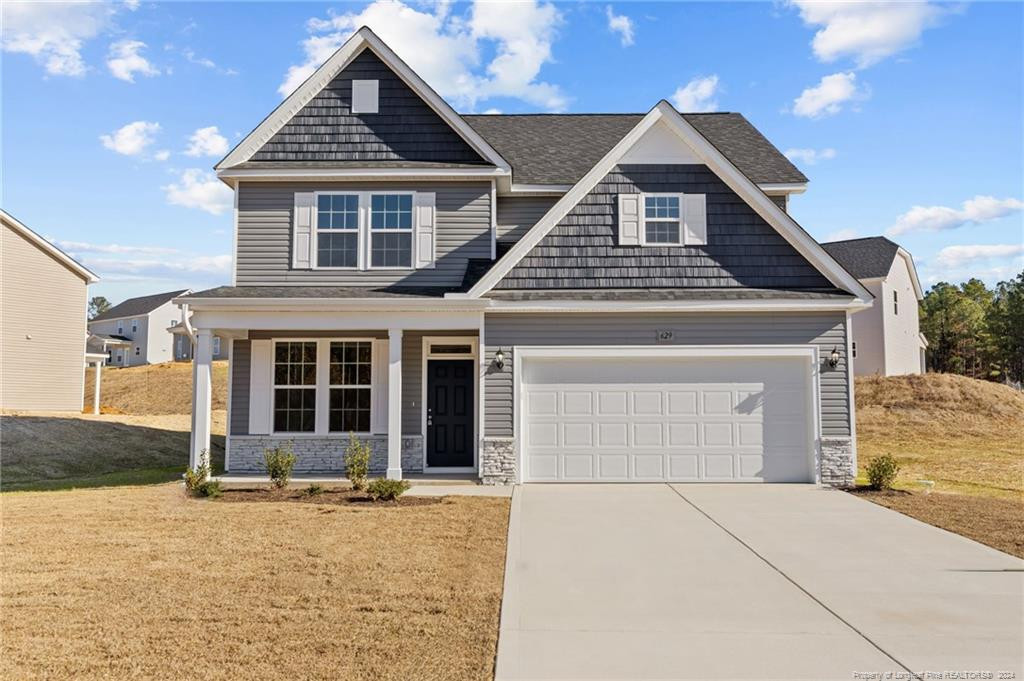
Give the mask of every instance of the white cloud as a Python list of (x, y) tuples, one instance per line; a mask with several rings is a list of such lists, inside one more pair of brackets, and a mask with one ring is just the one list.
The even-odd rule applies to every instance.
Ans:
[(169, 255), (179, 253), (179, 249), (157, 246), (139, 246), (115, 244), (97, 244), (93, 243), (51, 239), (51, 241), (64, 250), (70, 253), (95, 253), (149, 255)]
[(183, 255), (178, 261), (139, 259), (102, 259), (84, 258), (85, 263), (100, 274), (112, 273), (150, 278), (162, 278), (196, 274), (215, 275), (223, 276), (230, 273), (232, 259), (230, 255), (205, 256)]
[(131, 11), (135, 11), (139, 8), (141, 4), (140, 0), (123, 0), (125, 7)]
[(818, 85), (804, 90), (794, 102), (792, 113), (798, 116), (812, 118), (818, 118), (839, 113), (845, 103), (865, 99), (868, 95), (866, 89), (858, 86), (856, 73), (851, 72), (833, 74), (823, 77)]
[(233, 207), (233, 196), (232, 191), (212, 174), (197, 168), (191, 168), (183, 171), (177, 181), (162, 187), (166, 195), (166, 199), (169, 204), (199, 209), (217, 216)]
[(122, 155), (137, 156), (143, 153), (155, 140), (155, 136), (161, 129), (160, 123), (144, 121), (135, 121), (124, 126), (110, 134), (101, 135), (100, 139), (104, 147)]
[(671, 98), (676, 109), (683, 112), (702, 112), (715, 111), (719, 105), (715, 97), (718, 89), (719, 79), (717, 75), (710, 76), (694, 78), (684, 86), (678, 88)]
[(865, 68), (910, 47), (918, 42), (924, 30), (935, 25), (940, 17), (950, 10), (928, 2), (913, 1), (895, 2), (849, 2), (810, 0), (791, 0), (791, 4), (798, 8), (802, 19), (808, 26), (819, 27), (812, 41), (813, 52), (820, 61), (829, 63), (843, 57), (852, 57), (859, 68)]
[(887, 231), (887, 235), (894, 236), (910, 232), (931, 232), (955, 229), (970, 224), (977, 224), (1001, 218), (1024, 210), (1024, 202), (1013, 198), (997, 199), (991, 196), (983, 196), (979, 195), (962, 203), (961, 208), (957, 209), (944, 206), (913, 206), (909, 211), (898, 217), (896, 221)]
[(166, 161), (170, 157), (171, 153), (168, 149), (164, 149), (156, 152), (153, 156), (155, 160), (160, 161)]
[(823, 239), (823, 242), (842, 241), (857, 238), (858, 233), (855, 229), (849, 228), (843, 228), (830, 233)]
[[(477, 102), (495, 96), (513, 97), (555, 111), (565, 110), (567, 99), (558, 87), (536, 79), (543, 65), (552, 60), (551, 48), (561, 16), (553, 4), (542, 4), (535, 1), (507, 3), (477, 1), (466, 15), (451, 15), (449, 3), (436, 4), (433, 12), (420, 10), (396, 0), (376, 0), (360, 11), (330, 16), (326, 19), (313, 18), (307, 23), (311, 35), (302, 43), (306, 58), (303, 63), (290, 67), (278, 91), (286, 97), (361, 26), (368, 26), (440, 94), (459, 108), (475, 108)], [(494, 56), (485, 63), (481, 55), (484, 51)]]
[(1019, 257), (1024, 255), (1024, 244), (998, 244), (996, 245), (961, 245), (949, 246), (941, 249), (934, 259), (934, 265), (945, 268), (958, 268), (996, 260)]
[(792, 148), (787, 150), (783, 153), (786, 157), (795, 163), (799, 162), (808, 165), (814, 165), (821, 161), (834, 159), (837, 155), (835, 149), (831, 148), (825, 148), (818, 150), (811, 148)]
[(181, 52), (187, 61), (211, 70), (214, 70), (223, 75), (238, 75), (238, 71), (232, 68), (221, 68), (211, 59), (197, 55), (191, 48), (186, 48)]
[(88, 69), (80, 53), (84, 43), (94, 38), (107, 29), (115, 9), (113, 5), (98, 3), (18, 2), (8, 1), (0, 4), (0, 24), (2, 28), (0, 47), (7, 52), (28, 54), (43, 66), (47, 74), (80, 77), (84, 75)]
[(184, 154), (191, 157), (208, 156), (217, 157), (225, 155), (229, 148), (228, 139), (219, 134), (217, 126), (211, 126), (198, 129), (189, 137), (189, 145)]
[(502, 110), (497, 108), (489, 108), (482, 113), (485, 115), (498, 115), (502, 113)]
[(606, 14), (608, 22), (608, 28), (611, 32), (619, 34), (622, 46), (629, 46), (634, 44), (634, 25), (632, 19), (625, 15), (616, 15), (609, 4), (606, 8)]
[(107, 65), (110, 72), (114, 77), (127, 82), (134, 82), (135, 73), (148, 77), (159, 75), (160, 71), (141, 55), (141, 51), (146, 48), (146, 44), (136, 40), (122, 40), (111, 44), (108, 53)]

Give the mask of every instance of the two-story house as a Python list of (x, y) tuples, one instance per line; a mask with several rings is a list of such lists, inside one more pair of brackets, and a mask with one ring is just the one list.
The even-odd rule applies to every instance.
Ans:
[(351, 432), (371, 444), (373, 470), (393, 478), (420, 472), (472, 472), (485, 482), (750, 481), (852, 482), (856, 465), (848, 332), (850, 315), (871, 303), (871, 294), (786, 213), (787, 196), (805, 190), (807, 179), (740, 114), (681, 114), (663, 100), (645, 114), (474, 116), (458, 114), (370, 30), (363, 27), (216, 166), (217, 175), (235, 191), (235, 261), (232, 285), (180, 296), (196, 340), (192, 465), (210, 448), (210, 365), (213, 336), (230, 340), (228, 471), (262, 471), (263, 449), (287, 441), (297, 454), (297, 471), (343, 471), (342, 454)]
[(911, 253), (883, 236), (822, 243), (824, 249), (853, 274), (874, 295), (874, 302), (869, 309), (859, 313), (852, 328), (852, 341), (851, 350), (855, 375), (878, 375), (887, 376), (925, 373), (925, 354), (928, 343), (919, 326), (919, 302), (924, 296)]
[(109, 357), (108, 362), (109, 366), (124, 367), (167, 362), (175, 359), (175, 336), (167, 329), (180, 321), (181, 311), (172, 301), (177, 297), (190, 292), (186, 289), (127, 299), (93, 318), (88, 323), (91, 346), (102, 347)]

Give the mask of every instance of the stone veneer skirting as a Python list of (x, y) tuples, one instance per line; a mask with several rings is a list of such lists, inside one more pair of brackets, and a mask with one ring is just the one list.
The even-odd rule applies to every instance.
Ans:
[(480, 476), (482, 484), (495, 485), (515, 484), (516, 480), (516, 451), (514, 438), (506, 438), (484, 437), (483, 442), (483, 448), (480, 454)]
[(822, 437), (821, 442), (821, 484), (837, 487), (851, 487), (855, 481), (855, 476), (853, 468), (854, 454), (852, 439), (847, 437)]
[[(344, 453), (349, 439), (347, 435), (323, 437), (307, 437), (253, 436), (235, 435), (230, 437), (229, 473), (265, 473), (264, 450), (289, 442), (296, 456), (294, 472), (298, 474), (317, 473), (345, 474)], [(422, 436), (402, 436), (402, 472), (419, 473), (423, 472), (423, 459)], [(387, 435), (376, 435), (359, 438), (371, 446), (370, 474), (385, 475), (387, 467)]]

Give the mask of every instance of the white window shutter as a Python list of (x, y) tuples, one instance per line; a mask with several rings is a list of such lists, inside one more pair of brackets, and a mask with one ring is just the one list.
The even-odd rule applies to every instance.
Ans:
[(249, 405), (249, 434), (269, 434), (271, 430), (271, 407), (273, 396), (272, 372), (273, 368), (273, 340), (252, 340), (251, 345)]
[(371, 366), (371, 432), (375, 434), (386, 434), (388, 417), (388, 381), (389, 339), (373, 340)]
[(640, 235), (641, 225), (640, 212), (641, 194), (618, 194), (619, 229), (619, 245), (640, 245)]
[(312, 255), (314, 251), (313, 216), (315, 197), (314, 193), (298, 192), (294, 194), (293, 227), (293, 269), (312, 269)]
[(707, 245), (707, 227), (706, 194), (687, 194), (683, 196), (684, 206), (684, 220), (685, 228), (684, 245)]
[(414, 196), (415, 230), (415, 268), (434, 268), (436, 258), (436, 194), (432, 192), (417, 192)]

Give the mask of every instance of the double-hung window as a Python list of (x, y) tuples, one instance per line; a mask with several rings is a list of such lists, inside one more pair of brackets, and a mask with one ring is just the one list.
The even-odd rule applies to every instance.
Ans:
[(274, 346), (273, 385), (273, 426), (275, 432), (315, 432), (316, 422), (317, 342), (313, 341), (278, 341)]
[(894, 315), (898, 315), (898, 292), (894, 290), (893, 293), (893, 311)]
[(368, 341), (342, 341), (330, 343), (329, 356), (329, 409), (328, 428), (330, 432), (369, 432), (371, 428), (372, 344)]
[(359, 194), (322, 194), (317, 196), (317, 216), (316, 220), (317, 238), (317, 267), (354, 268), (359, 267)]
[(361, 192), (357, 193), (319, 193), (316, 199), (316, 268), (387, 269), (413, 268), (414, 194), (406, 192), (382, 193)]
[(681, 196), (677, 194), (645, 194), (644, 199), (644, 222), (643, 243), (650, 245), (681, 245), (683, 241), (682, 216)]

